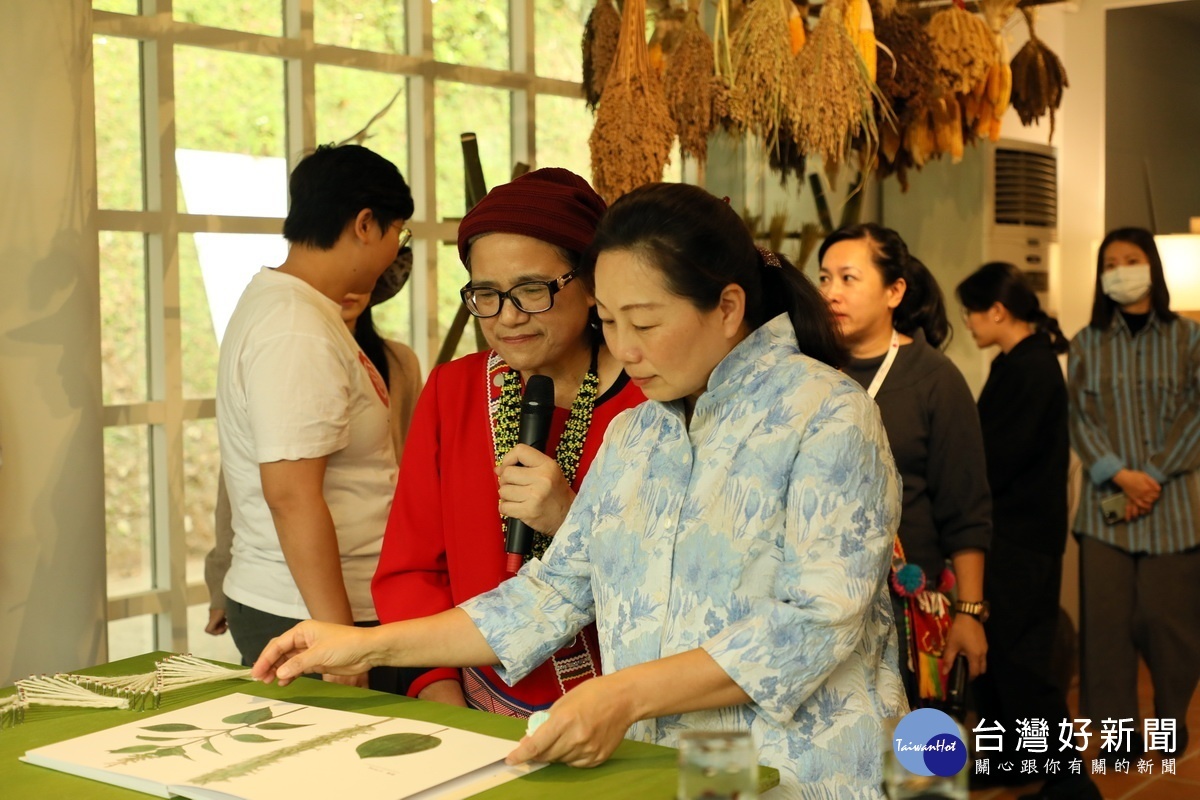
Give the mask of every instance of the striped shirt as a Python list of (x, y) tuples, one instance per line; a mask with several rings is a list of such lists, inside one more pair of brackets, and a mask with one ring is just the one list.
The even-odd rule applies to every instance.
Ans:
[[(1166, 324), (1152, 313), (1145, 327), (1133, 335), (1122, 314), (1117, 312), (1107, 331), (1086, 326), (1070, 344), (1069, 369), (1071, 441), (1089, 475), (1072, 528), (1076, 533), (1089, 535), (1128, 552), (1158, 554), (1180, 552), (1200, 545), (1200, 334), (1200, 324), (1182, 317)], [(1149, 513), (1129, 523), (1105, 524), (1098, 504), (1105, 497), (1121, 490), (1111, 480), (1121, 468), (1144, 471), (1162, 485), (1162, 494)]]

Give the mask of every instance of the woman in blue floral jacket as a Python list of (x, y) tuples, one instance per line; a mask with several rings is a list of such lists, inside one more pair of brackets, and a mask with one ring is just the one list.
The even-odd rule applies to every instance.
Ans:
[(724, 203), (695, 186), (654, 183), (618, 200), (600, 223), (588, 269), (609, 347), (650, 401), (617, 417), (578, 496), (546, 555), (494, 590), (434, 617), (359, 631), (307, 622), (274, 641), (255, 664), (256, 677), (286, 681), (305, 672), (355, 673), (374, 663), (492, 665), (505, 680), (517, 681), (595, 618), (605, 674), (567, 693), (551, 709), (550, 719), (508, 756), (511, 763), (535, 759), (588, 767), (606, 761), (623, 737), (671, 745), (688, 729), (749, 730), (765, 763), (781, 770), (782, 797), (881, 797), (881, 720), (907, 710), (897, 671), (897, 643), (886, 581), (900, 509), (900, 485), (877, 410), (867, 394), (832, 367), (844, 357), (828, 309), (814, 286), (774, 254), (757, 250), (739, 217)]

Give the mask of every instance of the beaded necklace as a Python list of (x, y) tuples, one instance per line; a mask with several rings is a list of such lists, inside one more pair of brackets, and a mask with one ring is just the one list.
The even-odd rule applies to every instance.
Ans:
[[(555, 459), (569, 485), (574, 481), (591, 421), (599, 386), (597, 349), (593, 347), (589, 369), (572, 404), (566, 425), (556, 448)], [(515, 370), (510, 369), (504, 376), (502, 389), (492, 412), (492, 425), (495, 459), (497, 465), (517, 443), (522, 399), (521, 375)], [(536, 531), (530, 557), (541, 558), (553, 538)], [(507, 517), (501, 517), (501, 541), (507, 536)]]

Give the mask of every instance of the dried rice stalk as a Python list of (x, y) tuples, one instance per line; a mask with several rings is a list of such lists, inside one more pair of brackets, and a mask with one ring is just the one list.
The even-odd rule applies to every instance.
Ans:
[(933, 44), (933, 51), (938, 63), (943, 88), (952, 92), (966, 94), (986, 78), (990, 67), (998, 59), (994, 35), (983, 18), (952, 5), (932, 16), (927, 29)]
[(616, 52), (621, 26), (621, 18), (611, 0), (598, 0), (588, 18), (582, 40), (583, 72), (583, 85), (588, 106), (594, 110), (598, 103)]
[(603, 99), (597, 111), (595, 125), (589, 140), (591, 153), (594, 188), (610, 203), (625, 193), (645, 183), (661, 180), (664, 167), (669, 162), (670, 150), (676, 131), (659, 79), (651, 69), (645, 37), (645, 0), (627, 0), (622, 17), (622, 28), (616, 56), (603, 92)]
[(780, 138), (781, 128), (795, 119), (799, 112), (795, 90), (797, 61), (792, 55), (788, 21), (788, 0), (756, 0), (747, 7), (740, 25), (733, 33), (730, 43), (732, 59), (732, 93), (743, 101), (731, 104), (730, 112), (734, 123), (740, 130), (747, 130), (761, 137), (770, 150)]
[(881, 119), (892, 120), (891, 111), (868, 76), (859, 51), (848, 35), (843, 16), (845, 0), (829, 0), (824, 5), (819, 19), (808, 42), (796, 58), (799, 73), (797, 106), (803, 111), (793, 119), (800, 148), (808, 155), (820, 155), (827, 165), (844, 162), (852, 140), (861, 141), (864, 152), (873, 152), (878, 141), (874, 101), (879, 103)]
[(669, 53), (664, 78), (664, 86), (667, 102), (679, 133), (681, 155), (695, 158), (702, 163), (706, 160), (708, 138), (715, 125), (713, 110), (713, 97), (715, 85), (713, 43), (700, 25), (698, 19), (698, 9), (688, 13), (674, 50)]

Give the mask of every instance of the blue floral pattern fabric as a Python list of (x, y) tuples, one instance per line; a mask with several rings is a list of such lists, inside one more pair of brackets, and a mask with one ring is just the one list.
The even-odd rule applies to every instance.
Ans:
[(498, 672), (506, 681), (518, 681), (594, 618), (598, 625), (604, 673), (702, 647), (752, 699), (749, 704), (637, 722), (626, 737), (673, 746), (682, 731), (697, 729), (750, 730), (762, 761), (781, 770), (780, 797), (880, 798), (883, 719), (907, 711), (897, 666), (897, 641), (886, 580), (901, 504), (900, 483), (875, 403), (852, 380), (801, 353), (786, 314), (755, 330), (717, 366), (687, 423), (682, 403), (647, 402), (617, 417), (564, 523), (542, 560), (531, 560), (518, 576), (462, 605), (502, 662)]

